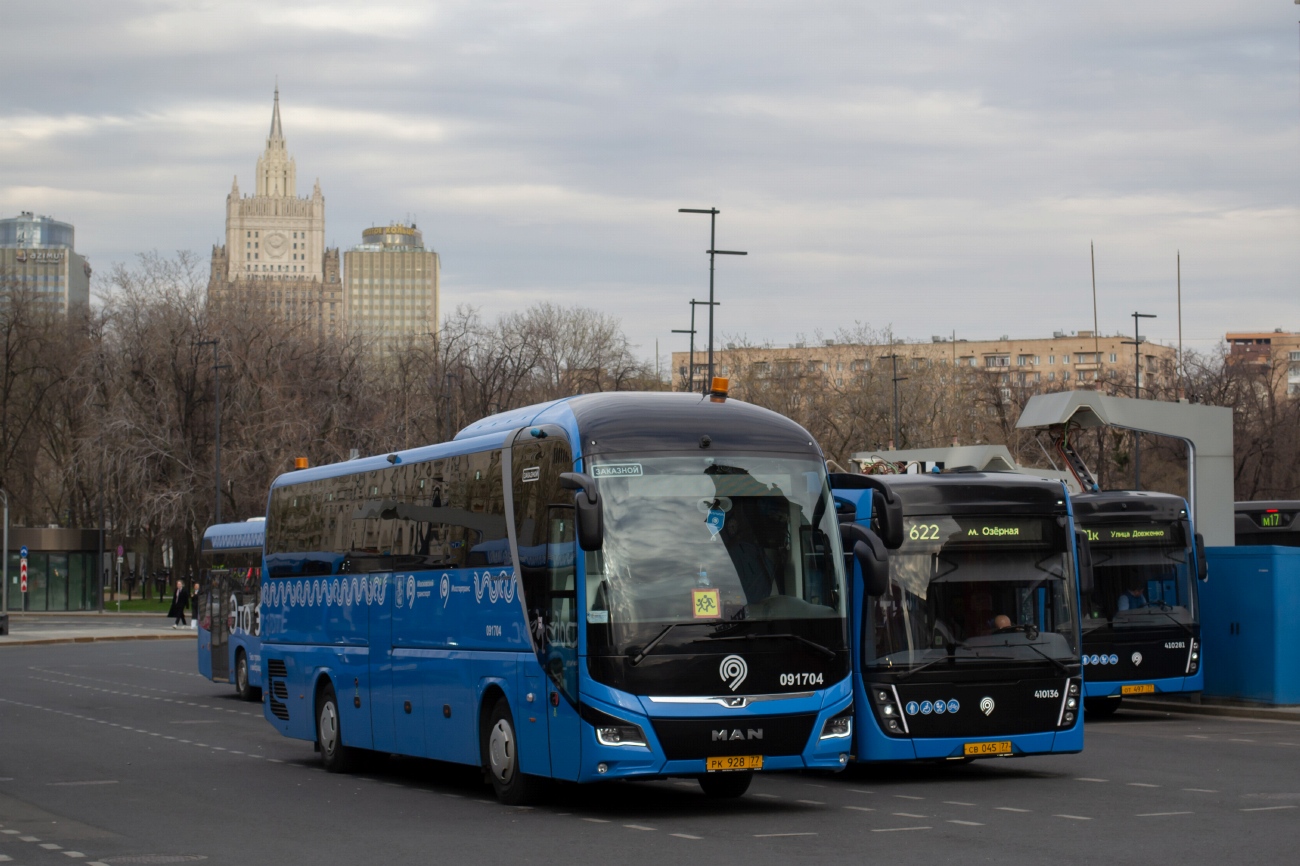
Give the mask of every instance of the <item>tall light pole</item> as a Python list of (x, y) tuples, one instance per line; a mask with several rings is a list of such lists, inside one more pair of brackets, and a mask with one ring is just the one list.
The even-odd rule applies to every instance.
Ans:
[(231, 366), (218, 364), (219, 339), (201, 341), (199, 345), (212, 345), (214, 354), (214, 408), (215, 422), (214, 445), (214, 468), (215, 494), (214, 523), (218, 524), (222, 522), (221, 515), (221, 415), (220, 388), (220, 370)]
[[(1135, 339), (1131, 343), (1135, 348), (1135, 388), (1134, 395), (1135, 399), (1140, 399), (1141, 379), (1141, 355), (1140, 346), (1144, 341), (1139, 333), (1140, 318), (1156, 318), (1156, 314), (1147, 314), (1136, 312), (1131, 314), (1134, 319), (1135, 331)], [(1139, 431), (1134, 431), (1134, 490), (1141, 490), (1140, 459), (1140, 435)], [(1122, 344), (1129, 344), (1130, 341), (1122, 341)]]
[(710, 242), (710, 248), (706, 251), (710, 258), (709, 279), (709, 295), (708, 380), (707, 385), (712, 388), (712, 380), (714, 376), (714, 310), (714, 281), (715, 255), (748, 255), (745, 251), (716, 250), (716, 216), (721, 212), (715, 208), (703, 209), (679, 208), (680, 213), (710, 214), (711, 219)]
[(880, 359), (890, 359), (892, 364), (893, 399), (894, 419), (894, 448), (901, 448), (901, 425), (898, 382), (907, 380), (908, 377), (898, 377), (897, 362), (899, 357), (896, 352), (892, 352), (888, 355), (881, 355)]
[(0, 566), (0, 580), (3, 584), (3, 591), (0, 591), (0, 613), (8, 613), (7, 597), (9, 592), (8, 573), (7, 568), (9, 552), (8, 544), (9, 528), (9, 505), (7, 492), (0, 488), (0, 499), (3, 499), (3, 560)]

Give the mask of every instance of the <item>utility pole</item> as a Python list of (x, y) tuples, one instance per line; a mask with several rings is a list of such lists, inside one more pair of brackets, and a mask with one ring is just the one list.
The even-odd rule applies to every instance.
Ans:
[[(1144, 342), (1139, 333), (1140, 318), (1156, 318), (1156, 314), (1147, 314), (1136, 312), (1131, 314), (1134, 319), (1135, 331), (1135, 338), (1132, 342), (1135, 348), (1135, 399), (1140, 399), (1141, 377), (1141, 355), (1140, 346)], [(1140, 433), (1134, 430), (1134, 490), (1141, 490), (1140, 449)], [(1122, 344), (1129, 344), (1130, 341), (1122, 341)]]
[(897, 362), (899, 355), (892, 351), (889, 355), (881, 355), (880, 359), (890, 359), (892, 363), (894, 432), (894, 448), (901, 448), (901, 424), (898, 382), (907, 380), (908, 377), (898, 377)]
[(686, 213), (709, 214), (711, 219), (710, 240), (710, 248), (706, 251), (710, 258), (709, 277), (709, 298), (708, 357), (708, 377), (707, 386), (712, 388), (712, 380), (714, 376), (714, 314), (713, 307), (717, 305), (714, 300), (714, 283), (715, 255), (731, 255), (746, 256), (747, 252), (741, 251), (716, 250), (716, 216), (721, 212), (715, 208), (703, 209), (679, 208), (679, 213)]

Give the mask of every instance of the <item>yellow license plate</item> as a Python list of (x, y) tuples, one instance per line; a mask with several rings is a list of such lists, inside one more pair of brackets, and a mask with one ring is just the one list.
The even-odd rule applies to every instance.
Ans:
[(710, 757), (706, 759), (706, 770), (710, 772), (727, 771), (758, 770), (762, 768), (763, 762), (763, 756), (728, 756), (724, 757)]
[(1125, 685), (1121, 687), (1121, 695), (1150, 694), (1155, 692), (1154, 684), (1135, 684), (1133, 685)]
[(964, 756), (995, 756), (1012, 754), (1012, 745), (1010, 741), (995, 741), (993, 742), (969, 743), (964, 744)]

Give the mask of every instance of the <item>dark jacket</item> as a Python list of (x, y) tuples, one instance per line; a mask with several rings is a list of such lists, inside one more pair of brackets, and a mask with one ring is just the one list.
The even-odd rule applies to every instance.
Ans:
[(191, 596), (189, 588), (184, 587), (178, 592), (174, 591), (173, 600), (167, 614), (168, 617), (175, 618), (183, 615), (188, 608)]

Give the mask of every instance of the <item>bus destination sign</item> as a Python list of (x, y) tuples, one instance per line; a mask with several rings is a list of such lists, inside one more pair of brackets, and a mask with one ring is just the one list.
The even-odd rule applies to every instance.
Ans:
[(1155, 525), (1101, 527), (1099, 528), (1085, 528), (1089, 542), (1096, 544), (1120, 544), (1163, 543), (1172, 541), (1175, 537), (1172, 526), (1168, 524)]

